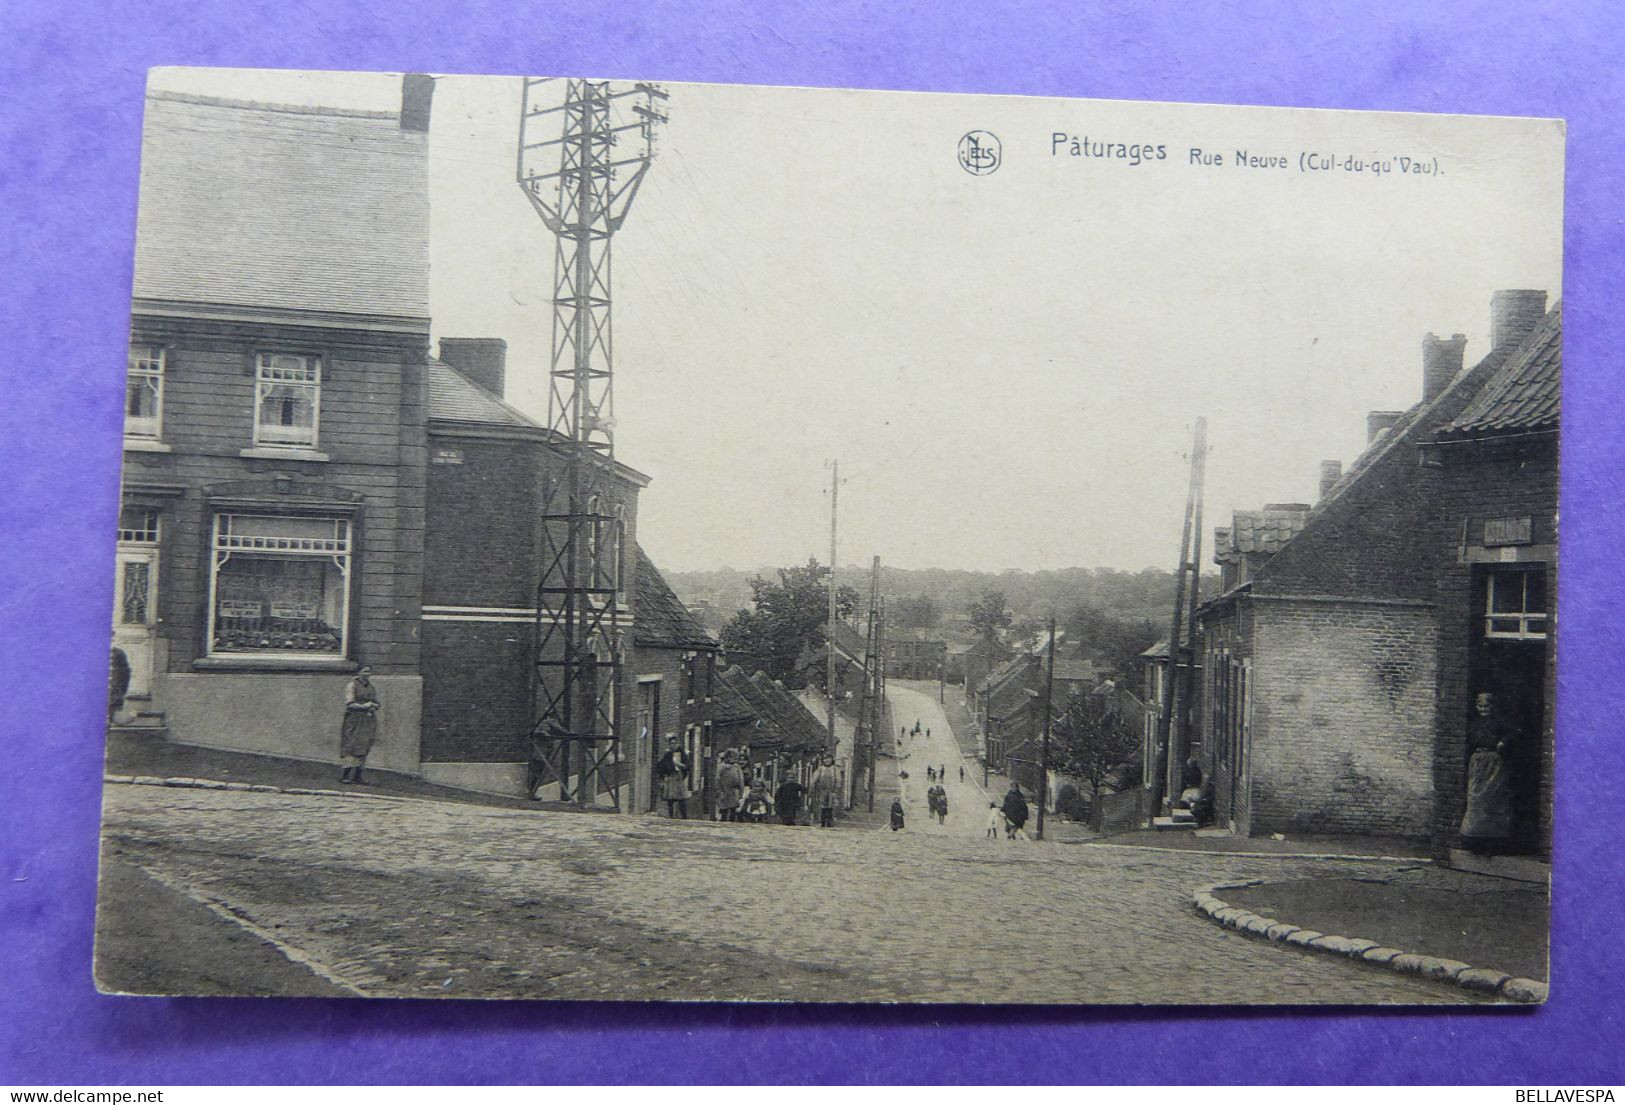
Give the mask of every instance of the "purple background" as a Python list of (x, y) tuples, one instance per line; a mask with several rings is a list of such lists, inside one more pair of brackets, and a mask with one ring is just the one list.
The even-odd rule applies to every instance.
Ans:
[[(936, 1082), (1495, 1082), (1529, 1084), (1623, 1080), (1619, 732), (1621, 685), (1606, 642), (1618, 639), (1621, 399), (1612, 381), (1625, 337), (1621, 274), (1625, 16), (1605, 3), (1460, 3), (1443, 12), (1413, 1), (1172, 5), (1071, 0), (918, 2), (896, 12), (863, 0), (538, 4), (515, 0), (298, 0), (260, 7), (228, 0), (14, 1), (0, 10), (0, 313), (6, 321), (0, 355), (0, 465), (15, 496), (0, 507), (0, 716), (6, 765), (0, 785), (0, 1083), (779, 1081)], [(1440, 1013), (1236, 1010), (857, 1008), (114, 999), (96, 994), (89, 973), (120, 416), (144, 71), (157, 64), (487, 73), (599, 73), (660, 79), (1566, 117), (1568, 124), (1565, 449), (1554, 997), (1545, 1009)]]

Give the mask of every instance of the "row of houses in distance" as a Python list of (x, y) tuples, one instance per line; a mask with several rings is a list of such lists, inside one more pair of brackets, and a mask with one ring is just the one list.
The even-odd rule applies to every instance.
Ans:
[[(373, 765), (450, 786), (515, 795), (531, 790), (538, 580), (544, 553), (540, 505), (564, 469), (555, 434), (506, 402), (506, 346), (501, 340), (442, 338), (431, 352), (428, 147), (433, 79), (407, 75), (398, 112), (289, 107), (156, 92), (148, 94), (126, 409), (113, 642), (131, 661), (130, 703), (115, 727), (128, 739), (154, 739), (304, 760), (334, 762), (347, 680), (366, 665), (383, 701)], [(656, 760), (668, 736), (687, 748), (695, 791), (704, 796), (722, 750), (744, 748), (767, 773), (800, 772), (835, 747), (809, 711), (779, 686), (724, 662), (718, 644), (676, 597), (638, 540), (638, 502), (651, 477), (625, 464), (604, 462), (596, 512), (616, 520), (596, 537), (615, 597), (611, 625), (622, 660), (618, 779), (624, 809), (653, 808)]]

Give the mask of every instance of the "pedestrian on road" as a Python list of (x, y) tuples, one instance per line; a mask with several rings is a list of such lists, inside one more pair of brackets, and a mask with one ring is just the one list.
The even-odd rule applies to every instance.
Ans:
[(775, 803), (778, 815), (783, 825), (795, 826), (805, 788), (791, 776), (779, 786), (775, 795)]
[(928, 802), (928, 817), (936, 814), (938, 807), (939, 797), (942, 792), (942, 788), (938, 785), (933, 785), (928, 790), (926, 794)]
[(1010, 789), (1006, 794), (1003, 801), (1002, 810), (1007, 823), (1007, 837), (1014, 840), (1019, 832), (1024, 835), (1024, 827), (1029, 815), (1029, 808), (1017, 782), (1012, 782)]
[(1000, 811), (997, 803), (990, 801), (988, 808), (988, 818), (986, 828), (986, 839), (997, 839), (1001, 830), (1005, 825), (1005, 819)]
[(962, 764), (959, 768), (959, 779), (962, 784), (965, 780), (965, 770)]
[(946, 818), (948, 811), (948, 796), (945, 789), (939, 785), (936, 811), (938, 818), (939, 824), (945, 825)]
[(716, 781), (717, 803), (721, 822), (734, 822), (738, 820), (738, 810), (744, 796), (744, 775), (738, 764), (734, 751), (730, 749), (722, 753)]
[(744, 821), (763, 824), (771, 810), (771, 803), (768, 797), (765, 780), (758, 775), (753, 781), (749, 792), (744, 801), (742, 808)]
[(839, 779), (834, 766), (834, 757), (826, 755), (813, 777), (811, 786), (812, 806), (818, 810), (820, 827), (834, 827), (834, 814), (840, 788)]
[(667, 806), (668, 819), (676, 819), (680, 815), (682, 819), (688, 819), (687, 801), (690, 796), (689, 781), (690, 763), (676, 736), (671, 734), (668, 738), (668, 749), (656, 765), (656, 774), (660, 781), (661, 795)]
[(893, 832), (903, 829), (905, 817), (904, 808), (900, 796), (894, 798), (890, 811), (890, 827)]
[(945, 780), (946, 776), (946, 772), (945, 765), (938, 765), (938, 778)]
[(340, 738), (340, 757), (344, 766), (340, 779), (341, 783), (364, 784), (363, 770), (367, 756), (376, 739), (377, 729), (377, 715), (381, 705), (377, 692), (370, 680), (371, 668), (364, 665), (348, 685), (345, 712)]
[(928, 765), (927, 770), (928, 781), (935, 781), (935, 774), (933, 768)]

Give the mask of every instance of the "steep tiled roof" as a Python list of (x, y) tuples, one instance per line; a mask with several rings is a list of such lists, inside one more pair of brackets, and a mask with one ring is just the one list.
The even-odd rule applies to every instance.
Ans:
[(1264, 509), (1260, 510), (1239, 510), (1234, 512), (1230, 536), (1231, 547), (1236, 554), (1260, 553), (1272, 554), (1276, 552), (1303, 529), (1309, 515), (1309, 510)]
[(637, 645), (654, 647), (715, 650), (719, 647), (718, 642), (710, 636), (672, 590), (642, 548), (636, 548), (636, 573), (633, 611), (634, 615), (634, 640)]
[(1057, 681), (1082, 682), (1092, 683), (1096, 677), (1093, 662), (1086, 659), (1079, 659), (1067, 660), (1057, 659), (1054, 669), (1054, 676)]
[(857, 663), (862, 664), (867, 651), (865, 635), (844, 621), (838, 619), (834, 624), (833, 638), (838, 652), (844, 653)]
[(732, 665), (719, 671), (719, 680), (743, 702), (760, 721), (749, 742), (753, 748), (813, 751), (825, 749), (828, 735), (804, 705), (760, 671), (748, 676), (740, 666)]
[(1019, 656), (1008, 663), (1005, 668), (990, 679), (988, 713), (990, 717), (1001, 719), (1011, 716), (1030, 706), (1034, 699), (1029, 691), (1038, 688), (1035, 682), (1042, 674), (1034, 656)]
[(428, 363), (429, 393), (429, 417), (443, 421), (519, 427), (536, 430), (544, 429), (527, 416), (484, 389), (455, 368), (437, 359), (431, 358)]
[(790, 736), (777, 711), (765, 698), (741, 666), (731, 665), (718, 669), (717, 692), (726, 695), (731, 695), (743, 709), (743, 716), (755, 717), (755, 722), (748, 742), (753, 748), (776, 749), (785, 747), (790, 741)]
[(723, 724), (748, 720), (756, 717), (756, 713), (734, 685), (727, 672), (740, 670), (736, 668), (719, 668), (712, 689), (712, 719), (715, 723)]
[(1523, 433), (1557, 428), (1559, 418), (1562, 329), (1561, 308), (1559, 304), (1554, 306), (1531, 335), (1455, 420), (1439, 428), (1437, 432), (1440, 438), (1473, 437), (1505, 433)]
[(143, 299), (427, 320), (429, 223), (427, 134), (403, 130), (394, 114), (272, 107), (153, 92), (147, 97), (133, 294)]
[(790, 737), (787, 747), (806, 751), (822, 751), (828, 746), (828, 733), (802, 702), (761, 671), (752, 674), (751, 681), (772, 705)]

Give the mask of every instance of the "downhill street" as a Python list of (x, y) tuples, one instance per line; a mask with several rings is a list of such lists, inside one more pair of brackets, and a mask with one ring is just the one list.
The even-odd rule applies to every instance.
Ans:
[[(372, 995), (595, 999), (1195, 1003), (1447, 1003), (1477, 1000), (1460, 990), (1325, 955), (1255, 941), (1215, 926), (1190, 908), (1191, 889), (1221, 879), (1385, 875), (1397, 864), (1167, 853), (1142, 849), (985, 841), (952, 814), (947, 829), (902, 832), (669, 821), (657, 817), (498, 809), (415, 799), (309, 795), (112, 784), (106, 793), (103, 917), (97, 939), (104, 988), (190, 993), (288, 988), (289, 973), (306, 979), (305, 991)], [(180, 942), (152, 938), (183, 927), (231, 934)]]
[[(909, 734), (899, 740), (898, 768), (910, 777), (899, 781), (906, 813), (906, 831), (985, 839), (989, 801), (1002, 801), (1002, 794), (990, 794), (981, 787), (981, 767), (973, 758), (963, 757), (936, 694), (936, 684), (920, 684), (931, 688), (929, 693), (895, 680), (886, 687), (896, 725), (907, 727)], [(931, 784), (926, 767), (946, 769), (943, 784), (948, 793), (948, 814), (944, 824), (929, 816), (926, 792)], [(921, 726), (920, 735), (912, 735), (916, 720)]]

